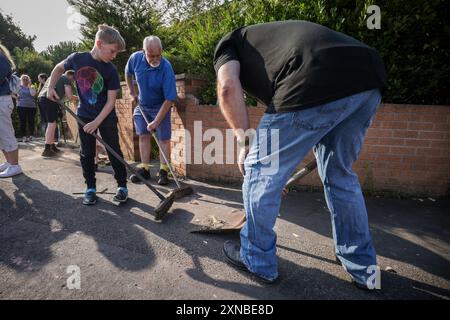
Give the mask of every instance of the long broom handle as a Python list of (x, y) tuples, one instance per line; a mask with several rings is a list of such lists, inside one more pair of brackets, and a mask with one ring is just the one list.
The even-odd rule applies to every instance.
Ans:
[[(90, 134), (92, 134), (106, 149), (130, 171), (134, 174), (152, 191), (157, 195), (160, 200), (165, 200), (166, 198), (155, 188), (141, 175), (130, 165), (115, 151), (100, 137), (94, 132)], [(74, 117), (79, 124), (83, 127), (85, 126), (85, 123), (68, 107), (63, 104), (59, 104), (70, 114)]]
[[(151, 133), (158, 146), (163, 157), (174, 179), (176, 183), (178, 188), (181, 188), (180, 183), (179, 183), (177, 178), (173, 171), (172, 167), (167, 158), (164, 151), (161, 146), (159, 140), (156, 135), (154, 131), (151, 132)], [(148, 126), (149, 123), (148, 119), (147, 117), (141, 109), (139, 105), (135, 108), (138, 108), (145, 121)]]
[(285, 186), (285, 188), (290, 186), (291, 185), (296, 181), (300, 179), (305, 176), (316, 168), (317, 166), (316, 160), (315, 159), (307, 163), (305, 167), (293, 175), (287, 182)]

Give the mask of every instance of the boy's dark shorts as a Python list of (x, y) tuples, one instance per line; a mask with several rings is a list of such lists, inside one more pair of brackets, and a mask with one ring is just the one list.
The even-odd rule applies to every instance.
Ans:
[(60, 108), (59, 104), (56, 102), (50, 100), (45, 97), (39, 97), (38, 100), (38, 104), (40, 109), (42, 120), (43, 120), (48, 123), (56, 122), (58, 116), (58, 112)]

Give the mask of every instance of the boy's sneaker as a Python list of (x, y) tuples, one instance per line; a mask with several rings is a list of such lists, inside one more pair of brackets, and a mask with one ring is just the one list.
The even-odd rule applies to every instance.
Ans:
[(95, 204), (97, 200), (96, 193), (96, 189), (91, 188), (86, 190), (83, 200), (83, 204), (86, 205), (91, 205)]
[(127, 201), (128, 197), (128, 189), (123, 187), (119, 187), (116, 194), (113, 198), (113, 201), (123, 203)]
[(55, 144), (52, 144), (50, 147), (50, 149), (56, 153), (59, 153), (63, 151), (59, 149), (58, 149)]
[[(139, 174), (147, 180), (150, 180), (151, 176), (149, 170), (147, 170), (143, 168), (138, 168), (137, 171)], [(142, 181), (134, 174), (133, 173), (130, 177), (131, 182), (136, 183), (138, 183)]]
[(22, 170), (20, 165), (10, 165), (4, 170), (0, 172), (0, 178), (6, 178), (14, 176), (22, 173)]
[(162, 169), (160, 169), (159, 174), (158, 184), (161, 185), (167, 185), (169, 182), (168, 176), (168, 172)]
[(4, 171), (5, 170), (10, 166), (12, 165), (7, 162), (3, 162), (5, 163), (0, 164), (0, 172)]

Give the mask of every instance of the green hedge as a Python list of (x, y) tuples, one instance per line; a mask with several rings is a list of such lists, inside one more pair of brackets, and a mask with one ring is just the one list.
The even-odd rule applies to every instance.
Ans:
[[(240, 26), (272, 21), (279, 21), (292, 19), (306, 20), (318, 23), (347, 34), (377, 49), (383, 58), (388, 76), (388, 88), (383, 101), (394, 103), (429, 104), (437, 104), (450, 105), (450, 98), (448, 84), (450, 79), (449, 52), (450, 26), (446, 23), (449, 16), (449, 6), (446, 0), (380, 0), (376, 1), (320, 0), (292, 1), (268, 0), (243, 0), (232, 1), (192, 20), (172, 26), (172, 32), (179, 32), (180, 38), (176, 48), (177, 58), (175, 69), (177, 73), (186, 72), (201, 75), (212, 81), (200, 97), (203, 103), (215, 103), (215, 76), (212, 64), (213, 53), (216, 44), (224, 34)], [(374, 3), (381, 8), (381, 29), (370, 30), (367, 26), (367, 8)]]

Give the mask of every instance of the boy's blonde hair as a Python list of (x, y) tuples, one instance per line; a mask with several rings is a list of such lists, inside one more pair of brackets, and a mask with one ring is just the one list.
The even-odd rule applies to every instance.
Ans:
[(95, 40), (101, 40), (107, 44), (115, 44), (118, 46), (118, 50), (120, 51), (124, 51), (126, 46), (125, 41), (121, 35), (120, 34), (118, 30), (105, 24), (101, 24), (103, 25), (98, 25), (98, 30), (96, 34)]

